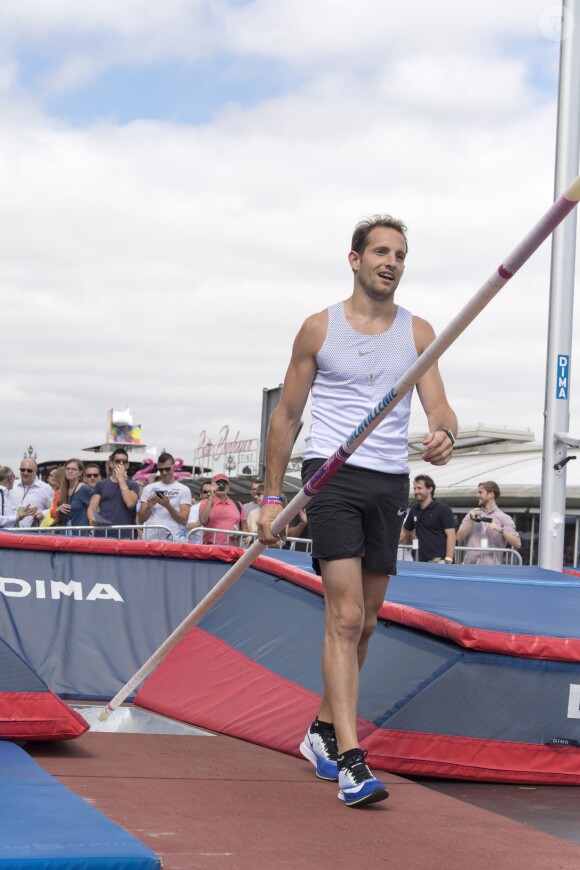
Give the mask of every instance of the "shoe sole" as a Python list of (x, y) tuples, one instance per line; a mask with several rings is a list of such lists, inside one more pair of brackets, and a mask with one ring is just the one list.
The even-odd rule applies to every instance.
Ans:
[(347, 807), (360, 807), (379, 802), (388, 798), (390, 793), (382, 786), (376, 786), (371, 793), (356, 800), (348, 801), (341, 790), (339, 793), (337, 798), (344, 802)]
[(330, 777), (322, 775), (318, 769), (318, 760), (316, 755), (306, 741), (303, 741), (300, 746), (299, 749), (302, 755), (315, 766), (317, 777), (324, 781), (334, 782), (338, 781), (338, 772), (336, 777)]

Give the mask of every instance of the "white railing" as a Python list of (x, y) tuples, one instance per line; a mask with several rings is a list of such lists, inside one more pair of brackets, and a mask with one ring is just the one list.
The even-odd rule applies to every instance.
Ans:
[[(492, 548), (494, 547), (481, 548), (461, 546), (456, 546), (455, 553), (461, 556), (472, 553), (479, 554), (480, 557), (477, 562), (473, 562), (468, 564), (515, 565), (520, 566), (523, 564), (521, 554), (516, 550), (508, 548)], [(494, 554), (493, 562), (485, 561), (482, 557), (486, 554)], [(463, 558), (460, 559), (456, 558), (457, 563), (465, 563)]]
[[(454, 552), (454, 560), (456, 564), (460, 564), (464, 563), (464, 555), (468, 553), (474, 553), (482, 555), (487, 554), (494, 554), (494, 558), (492, 562), (482, 562), (481, 560), (467, 564), (515, 565), (520, 566), (523, 564), (521, 555), (518, 551), (508, 548), (480, 548), (461, 546), (456, 546)], [(402, 560), (409, 561), (408, 554), (410, 553), (413, 559), (416, 560), (417, 549), (411, 544), (399, 544), (398, 561)]]
[[(21, 534), (53, 535), (69, 537), (83, 537), (142, 540), (143, 530), (164, 532), (164, 537), (160, 539), (173, 542), (178, 540), (167, 526), (159, 525), (126, 525), (96, 526), (51, 526), (19, 527), (4, 528), (1, 530)], [(122, 534), (128, 530), (131, 534)]]
[[(147, 525), (73, 526), (48, 526), (7, 528), (2, 530), (21, 534), (52, 535), (71, 537), (81, 536), (85, 537), (140, 540), (142, 536), (143, 530), (164, 532), (164, 537), (160, 539), (175, 542), (183, 541), (190, 543), (193, 536), (200, 532), (210, 534), (213, 539), (207, 543), (214, 544), (217, 535), (227, 535), (231, 545), (246, 548), (257, 538), (257, 533), (232, 529), (221, 529), (206, 527), (198, 527), (189, 531), (184, 538), (177, 538), (168, 527), (161, 525)], [(289, 545), (288, 549), (295, 550), (298, 544), (305, 545), (305, 553), (310, 554), (312, 550), (312, 541), (308, 539), (288, 537), (287, 541)]]
[[(257, 537), (257, 533), (232, 529), (220, 529), (208, 527), (198, 527), (187, 532), (185, 539), (176, 537), (168, 527), (161, 525), (113, 525), (111, 526), (62, 526), (3, 528), (2, 531), (30, 534), (50, 535), (139, 540), (143, 538), (143, 530), (163, 532), (162, 540), (173, 542), (183, 541), (190, 543), (193, 536), (200, 532), (209, 534), (213, 537), (209, 544), (215, 544), (216, 535), (228, 535), (229, 545), (238, 546), (244, 548), (250, 545)], [(455, 546), (455, 564), (464, 563), (464, 554), (471, 553), (483, 555), (493, 554), (494, 558), (492, 562), (477, 561), (468, 564), (494, 564), (522, 566), (522, 557), (517, 550), (506, 548), (480, 548), (461, 546)], [(312, 539), (287, 537), (288, 549), (295, 552), (298, 544), (305, 547), (304, 552), (310, 556), (312, 552)], [(412, 558), (416, 559), (417, 549), (410, 544), (398, 544), (398, 560), (409, 560), (405, 554), (410, 553)], [(270, 549), (280, 549), (274, 545)]]
[[(190, 542), (193, 535), (200, 532), (210, 534), (213, 539), (207, 542), (214, 545), (217, 534), (226, 535), (234, 539), (231, 545), (243, 547), (249, 546), (257, 537), (257, 533), (248, 531), (221, 529), (201, 526), (189, 531), (186, 538)], [(288, 549), (295, 550), (298, 544), (305, 545), (305, 553), (310, 554), (312, 550), (312, 542), (310, 539), (287, 537), (285, 540), (289, 543)], [(280, 549), (276, 545), (272, 545), (272, 549)]]

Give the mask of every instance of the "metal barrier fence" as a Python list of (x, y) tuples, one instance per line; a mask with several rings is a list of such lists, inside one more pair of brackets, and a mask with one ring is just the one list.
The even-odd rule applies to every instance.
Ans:
[[(120, 525), (118, 526), (62, 526), (6, 528), (2, 531), (30, 534), (76, 536), (138, 540), (143, 538), (143, 531), (147, 530), (148, 540), (162, 540), (174, 542), (184, 541), (191, 544), (193, 538), (201, 533), (213, 537), (208, 543), (214, 545), (217, 535), (228, 535), (228, 544), (244, 548), (250, 546), (257, 537), (255, 532), (204, 527), (198, 527), (189, 531), (184, 538), (177, 538), (168, 527), (161, 525)], [(484, 563), (522, 566), (522, 557), (518, 551), (507, 548), (479, 548), (455, 546), (455, 564), (463, 564), (466, 553), (493, 554), (493, 561)], [(304, 548), (304, 552), (310, 556), (312, 552), (312, 539), (288, 537), (286, 541), (288, 545), (287, 549), (295, 551), (298, 545)], [(409, 560), (406, 554), (410, 552), (412, 561), (418, 551), (410, 544), (399, 544), (398, 560)], [(149, 537), (152, 531), (158, 531), (159, 537)], [(280, 549), (274, 545), (269, 549)]]
[[(480, 548), (461, 546), (456, 546), (454, 551), (455, 561), (456, 564), (461, 564), (465, 562), (464, 556), (469, 553), (482, 554), (494, 554), (493, 561), (482, 564), (514, 565), (521, 566), (523, 563), (520, 553), (516, 550), (508, 548)], [(404, 560), (409, 561), (409, 553), (412, 559), (414, 561), (418, 550), (411, 544), (399, 544), (399, 551), (398, 560)], [(479, 559), (478, 562), (470, 564), (480, 564)]]
[[(188, 542), (198, 533), (203, 533), (212, 538), (207, 543), (211, 544), (215, 543), (217, 535), (227, 535), (232, 541), (234, 546), (247, 547), (251, 545), (257, 537), (257, 533), (248, 531), (220, 529), (205, 527), (198, 527), (189, 531), (186, 538)], [(309, 539), (289, 537), (285, 541), (290, 545), (285, 549), (296, 550), (298, 545), (304, 546), (304, 550), (307, 554), (311, 554), (312, 548), (312, 541)], [(271, 549), (280, 549), (277, 545), (272, 545)]]
[[(490, 564), (513, 565), (522, 566), (523, 562), (520, 553), (516, 550), (508, 548), (494, 548), (490, 547), (484, 548), (479, 548), (460, 546), (455, 546), (456, 562), (459, 564), (464, 563), (464, 555), (470, 553), (481, 554), (482, 558), (486, 554), (494, 554), (493, 562), (481, 561), (480, 564)], [(462, 557), (457, 559), (457, 554)]]
[[(176, 537), (168, 527), (161, 525), (152, 525), (145, 525), (75, 526), (57, 526), (13, 528), (7, 528), (2, 530), (20, 534), (53, 535), (74, 537), (78, 536), (98, 538), (128, 539), (133, 540), (143, 539), (143, 531), (147, 532), (147, 540), (163, 540), (173, 542), (184, 542), (191, 543), (192, 539), (199, 533), (206, 533), (213, 537), (208, 543), (215, 543), (217, 535), (228, 536), (231, 545), (244, 548), (250, 545), (257, 537), (257, 532), (200, 527), (190, 530), (185, 537)], [(288, 549), (295, 550), (298, 544), (303, 545), (306, 553), (311, 553), (312, 541), (308, 539), (288, 537), (287, 541), (289, 545)], [(158, 532), (160, 537), (152, 537), (151, 532)]]
[(69, 537), (84, 537), (105, 538), (138, 540), (143, 538), (143, 530), (159, 532), (159, 540), (166, 540), (173, 542), (178, 540), (167, 526), (159, 525), (128, 525), (92, 526), (47, 526), (8, 528), (3, 528), (2, 531), (11, 532), (20, 534), (53, 535)]

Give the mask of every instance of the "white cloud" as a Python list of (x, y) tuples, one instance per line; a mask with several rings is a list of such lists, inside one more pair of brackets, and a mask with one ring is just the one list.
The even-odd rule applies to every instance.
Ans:
[[(67, 454), (103, 439), (107, 408), (130, 406), (148, 444), (164, 446), (190, 461), (202, 428), (213, 438), (224, 423), (247, 437), (257, 436), (263, 389), (282, 381), (294, 335), (306, 315), (350, 294), (351, 278), (346, 259), (353, 224), (364, 214), (387, 210), (408, 220), (411, 251), (398, 302), (429, 318), (439, 331), (493, 271), (549, 205), (552, 194), (556, 104), (530, 85), (530, 52), (503, 52), (503, 40), (536, 41), (541, 3), (514, 10), (496, 3), (470, 8), (451, 3), (443, 20), (434, 5), (396, 7), (368, 2), (342, 5), (320, 2), (255, 3), (235, 8), (220, 7), (224, 50), (278, 58), (304, 75), (288, 94), (247, 108), (225, 105), (212, 122), (198, 127), (138, 121), (123, 127), (101, 122), (76, 130), (17, 99), (12, 67), (6, 66), (6, 110), (0, 118), (0, 222), (0, 286), (7, 332), (3, 349), (14, 365), (0, 376), (3, 460), (13, 463), (31, 441), (42, 459)], [(544, 390), (549, 251), (547, 246), (511, 283), (441, 361), (449, 395), (463, 422), (533, 428), (540, 437)], [(92, 4), (23, 2), (0, 11), (0, 32), (14, 34), (14, 47), (24, 41), (25, 24), (36, 14), (33, 36), (39, 46), (67, 30), (72, 36), (50, 87), (71, 88), (141, 42), (142, 57), (169, 55), (170, 35), (179, 32), (174, 56), (181, 57), (194, 13), (211, 51), (216, 19), (203, 18), (208, 6), (173, 2), (143, 13), (141, 3)], [(114, 48), (74, 69), (75, 33), (96, 43), (106, 30), (114, 31)], [(425, 417), (416, 409), (411, 428), (420, 429)]]

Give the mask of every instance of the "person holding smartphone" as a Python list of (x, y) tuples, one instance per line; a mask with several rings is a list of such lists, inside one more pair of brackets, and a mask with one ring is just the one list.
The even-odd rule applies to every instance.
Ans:
[(146, 485), (142, 492), (138, 517), (140, 523), (144, 525), (143, 540), (156, 540), (177, 541), (185, 539), (186, 527), (192, 502), (191, 492), (189, 488), (175, 479), (175, 458), (170, 454), (164, 451), (157, 460), (157, 470), (160, 476), (160, 480)]

